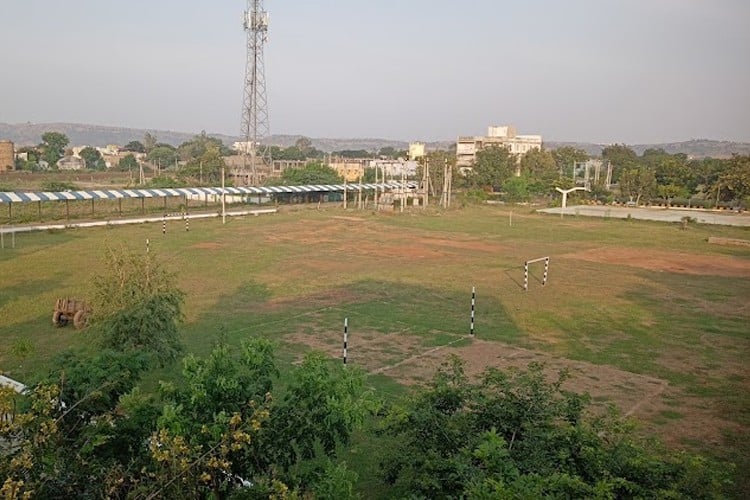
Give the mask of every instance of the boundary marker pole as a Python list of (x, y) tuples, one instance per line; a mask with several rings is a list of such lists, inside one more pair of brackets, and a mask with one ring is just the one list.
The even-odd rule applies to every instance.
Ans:
[(348, 330), (348, 318), (345, 318), (344, 322), (343, 345), (343, 364), (346, 365), (347, 363), (347, 352)]
[(472, 287), (471, 309), (470, 335), (474, 337), (475, 315), (475, 287)]

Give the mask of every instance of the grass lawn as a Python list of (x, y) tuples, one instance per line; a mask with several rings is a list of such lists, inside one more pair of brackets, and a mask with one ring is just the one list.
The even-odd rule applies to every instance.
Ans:
[[(571, 372), (570, 388), (590, 392), (597, 404), (615, 403), (623, 413), (640, 419), (645, 433), (654, 432), (670, 446), (701, 451), (737, 461), (739, 472), (750, 469), (750, 410), (748, 360), (750, 352), (750, 248), (708, 245), (708, 236), (750, 239), (749, 229), (698, 225), (682, 231), (677, 224), (546, 216), (515, 207), (511, 227), (507, 208), (473, 206), (444, 212), (432, 210), (393, 215), (339, 209), (291, 210), (270, 216), (230, 219), (224, 227), (218, 220), (192, 221), (189, 233), (176, 221), (162, 237), (160, 224), (17, 235), (16, 249), (0, 250), (0, 371), (25, 382), (33, 380), (55, 353), (72, 346), (93, 349), (88, 332), (51, 326), (52, 308), (57, 297), (89, 297), (93, 275), (102, 272), (104, 247), (112, 244), (145, 250), (145, 239), (175, 273), (186, 296), (183, 342), (189, 352), (206, 354), (221, 331), (232, 343), (257, 334), (278, 340), (280, 358), (287, 365), (312, 348), (339, 355), (343, 318), (350, 318), (350, 363), (364, 367), (372, 386), (387, 398), (406, 392), (411, 384), (423, 382), (451, 352), (465, 358), (470, 375), (488, 366), (521, 366), (534, 359)], [(524, 260), (550, 256), (549, 283), (541, 285), (543, 264), (531, 265), (528, 292), (522, 291)], [(358, 443), (348, 459), (352, 467), (373, 468), (366, 443)], [(477, 287), (476, 339), (468, 339), (471, 286)], [(180, 368), (176, 365), (156, 372), (153, 377), (168, 378)], [(739, 491), (750, 492), (750, 485), (738, 471)], [(361, 472), (364, 487), (369, 488), (367, 473)]]

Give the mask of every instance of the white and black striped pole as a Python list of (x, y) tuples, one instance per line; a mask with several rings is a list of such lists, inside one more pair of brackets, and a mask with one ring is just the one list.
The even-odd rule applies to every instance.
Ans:
[(166, 213), (163, 217), (162, 231), (163, 235), (166, 235)]
[(345, 318), (344, 322), (343, 345), (343, 364), (346, 365), (347, 363), (347, 352), (348, 330), (348, 318)]
[(147, 237), (146, 242), (146, 253), (149, 253), (150, 251), (150, 241)]
[(475, 314), (475, 297), (476, 299), (475, 291), (475, 287), (472, 287), (471, 309), (470, 335), (474, 336)]
[(529, 264), (527, 260), (524, 265), (524, 290), (527, 291), (528, 291), (528, 266)]
[(546, 259), (545, 257), (545, 265), (542, 284), (543, 286), (547, 284), (546, 283), (548, 276), (548, 274), (549, 264), (550, 260), (548, 256)]
[(185, 223), (185, 228), (186, 232), (189, 232), (189, 220), (188, 213), (186, 212), (184, 213)]

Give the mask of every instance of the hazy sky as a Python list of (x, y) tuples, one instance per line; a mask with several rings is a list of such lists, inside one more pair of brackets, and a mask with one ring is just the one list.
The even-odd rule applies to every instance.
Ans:
[[(412, 140), (452, 140), (458, 135), (484, 135), (489, 124), (514, 124), (520, 133), (539, 133), (549, 140), (642, 143), (704, 138), (750, 141), (750, 0), (322, 0), (264, 0), (271, 17), (270, 39), (265, 52), (271, 132), (316, 137), (373, 137)], [(0, 122), (72, 122), (192, 132), (239, 134), (245, 57), (245, 35), (240, 24), (244, 0), (0, 0)]]

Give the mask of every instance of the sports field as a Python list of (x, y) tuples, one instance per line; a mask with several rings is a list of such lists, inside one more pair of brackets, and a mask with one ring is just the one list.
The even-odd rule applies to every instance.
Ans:
[[(370, 383), (388, 398), (428, 379), (439, 363), (454, 353), (467, 360), (467, 373), (474, 374), (489, 366), (522, 366), (533, 360), (543, 360), (550, 369), (567, 368), (571, 373), (568, 388), (589, 392), (597, 404), (616, 404), (622, 413), (639, 419), (645, 433), (654, 433), (669, 446), (698, 450), (737, 461), (739, 470), (747, 470), (750, 432), (750, 247), (708, 245), (709, 236), (750, 240), (749, 228), (672, 224), (656, 222), (542, 215), (515, 207), (511, 219), (508, 207), (468, 207), (447, 212), (429, 211), (390, 215), (368, 211), (297, 209), (260, 217), (232, 218), (223, 227), (218, 219), (194, 221), (187, 233), (179, 222), (168, 225), (166, 237), (156, 224), (18, 234), (15, 249), (0, 250), (0, 372), (22, 381), (33, 381), (50, 357), (68, 347), (94, 348), (86, 331), (51, 326), (52, 308), (57, 297), (91, 297), (92, 276), (101, 270), (104, 247), (124, 245), (145, 251), (145, 240), (176, 274), (186, 295), (183, 341), (188, 351), (205, 354), (222, 331), (232, 343), (256, 334), (277, 340), (283, 361), (291, 364), (310, 348), (340, 356), (344, 317), (349, 318), (349, 362), (370, 372)], [(523, 290), (525, 260), (550, 256), (549, 282), (542, 287), (543, 262), (530, 266), (529, 291)], [(468, 337), (472, 286), (477, 290), (476, 338)], [(151, 378), (168, 378), (177, 366), (155, 372)]]

